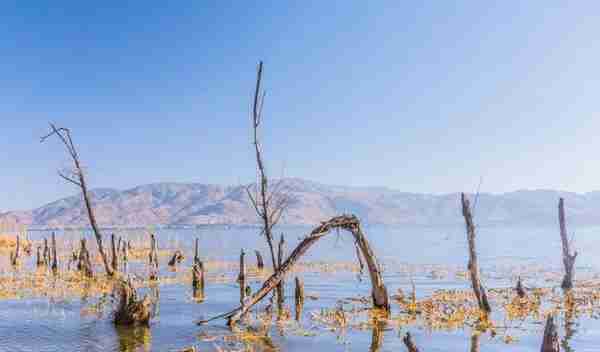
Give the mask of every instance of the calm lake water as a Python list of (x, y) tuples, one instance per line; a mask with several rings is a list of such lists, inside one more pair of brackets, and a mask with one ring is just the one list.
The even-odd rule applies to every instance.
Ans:
[[(239, 288), (233, 283), (208, 283), (206, 289), (206, 301), (198, 304), (191, 299), (191, 286), (180, 284), (160, 286), (159, 311), (150, 328), (115, 328), (108, 316), (90, 316), (82, 313), (82, 309), (91, 303), (76, 298), (52, 303), (46, 299), (0, 300), (0, 351), (176, 351), (185, 347), (196, 346), (198, 350), (216, 350), (212, 342), (203, 340), (204, 335), (226, 334), (225, 321), (217, 320), (206, 326), (196, 326), (195, 320), (212, 316), (235, 308), (239, 299)], [(366, 226), (364, 231), (385, 268), (384, 279), (391, 294), (399, 288), (410, 291), (410, 277), (405, 270), (397, 269), (408, 265), (413, 274), (418, 296), (425, 296), (440, 288), (470, 289), (469, 282), (449, 274), (440, 278), (430, 274), (431, 268), (449, 271), (466, 269), (467, 246), (463, 227), (400, 227)], [(480, 259), (486, 285), (494, 288), (513, 286), (516, 275), (522, 275), (527, 285), (539, 287), (560, 284), (544, 280), (550, 275), (561, 271), (560, 242), (557, 228), (481, 227), (478, 232)], [(284, 351), (372, 351), (372, 330), (350, 330), (342, 334), (317, 328), (310, 318), (310, 312), (334, 307), (339, 300), (371, 293), (368, 277), (359, 280), (356, 273), (302, 273), (306, 293), (319, 296), (317, 300), (306, 300), (301, 330), (316, 332), (310, 336), (274, 329), (271, 335), (275, 345)], [(186, 253), (186, 265), (190, 264), (194, 238), (199, 238), (202, 259), (238, 260), (240, 248), (261, 250), (266, 263), (270, 262), (264, 239), (258, 236), (258, 228), (207, 226), (195, 229), (161, 230), (157, 234), (160, 248), (183, 248)], [(600, 270), (600, 227), (573, 228), (575, 246), (579, 251), (577, 262), (578, 277), (594, 277)], [(411, 326), (410, 331), (422, 351), (469, 351), (471, 342), (470, 328), (450, 332), (430, 331)], [(355, 252), (351, 235), (333, 232), (310, 249), (303, 261), (347, 262), (354, 261)], [(600, 351), (600, 324), (593, 318), (580, 318), (574, 325), (575, 334), (567, 341), (572, 352)], [(520, 342), (507, 345), (500, 339), (482, 335), (480, 339), (480, 351), (539, 351), (542, 325), (534, 331), (515, 332)], [(385, 331), (380, 351), (405, 351), (400, 335), (407, 330), (391, 329)], [(284, 232), (289, 251), (311, 229), (302, 227), (285, 227), (278, 230)], [(144, 236), (142, 230), (122, 230), (115, 233), (136, 238)], [(30, 238), (40, 238), (48, 233), (31, 231)], [(288, 280), (286, 295), (293, 295), (292, 280)], [(79, 238), (81, 232), (72, 232), (61, 235)], [(253, 291), (260, 287), (261, 281), (251, 282)], [(399, 307), (393, 303), (393, 313), (397, 313)], [(558, 335), (565, 336), (562, 327)], [(164, 276), (174, 275), (165, 271)]]

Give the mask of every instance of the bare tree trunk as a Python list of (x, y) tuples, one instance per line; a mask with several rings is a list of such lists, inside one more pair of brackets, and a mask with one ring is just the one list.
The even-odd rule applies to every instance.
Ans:
[(524, 288), (523, 287), (521, 278), (519, 275), (517, 283), (516, 288), (517, 295), (521, 298), (525, 298), (526, 297), (526, 293)]
[(156, 236), (152, 233), (150, 234), (151, 238), (151, 247), (149, 255), (149, 260), (150, 272), (149, 279), (152, 280), (158, 280), (158, 272), (159, 268), (157, 250), (157, 245), (155, 237)]
[(196, 238), (195, 242), (194, 257), (192, 271), (192, 278), (193, 296), (198, 300), (204, 300), (204, 287), (205, 283), (204, 278), (204, 268), (203, 264), (200, 260), (199, 256), (199, 252), (198, 239)]
[(239, 275), (238, 280), (240, 287), (240, 304), (243, 308), (244, 305), (246, 289), (246, 274), (245, 257), (245, 253), (243, 249), (241, 250), (240, 259), (240, 271)]
[(461, 194), (462, 212), (466, 225), (467, 237), (469, 248), (469, 259), (468, 268), (470, 272), (472, 287), (480, 309), (487, 314), (491, 313), (491, 309), (487, 297), (486, 292), (481, 283), (479, 275), (479, 271), (477, 255), (475, 243), (475, 225), (474, 225), (470, 208), (469, 202), (464, 193)]
[(563, 197), (559, 199), (558, 211), (560, 231), (561, 240), (562, 244), (562, 250), (563, 262), (565, 269), (565, 274), (561, 286), (563, 290), (570, 290), (573, 286), (574, 268), (575, 260), (577, 256), (577, 252), (571, 254), (570, 244), (569, 241), (566, 226), (564, 207), (564, 202)]
[(81, 247), (79, 253), (78, 260), (77, 269), (81, 271), (88, 277), (93, 277), (93, 271), (89, 252), (86, 246), (86, 240), (81, 238)]
[(94, 210), (91, 203), (91, 198), (88, 191), (83, 170), (80, 163), (79, 156), (71, 137), (69, 129), (65, 128), (57, 128), (51, 123), (51, 132), (47, 135), (41, 138), (42, 142), (52, 135), (57, 135), (62, 141), (70, 155), (73, 161), (75, 169), (74, 173), (77, 179), (65, 175), (59, 172), (59, 175), (64, 179), (76, 185), (81, 189), (89, 220), (97, 242), (98, 248), (104, 264), (107, 275), (112, 276), (114, 275), (114, 271), (110, 265), (106, 254), (104, 250), (102, 236), (94, 214)]
[(44, 264), (47, 268), (50, 264), (50, 252), (49, 250), (47, 238), (44, 238), (44, 247), (43, 254)]
[(16, 237), (16, 247), (14, 255), (12, 252), (10, 253), (11, 265), (13, 266), (17, 266), (18, 264), (19, 259), (20, 255), (20, 238), (18, 234)]
[[(285, 300), (285, 293), (284, 291), (285, 279), (282, 279), (277, 286), (277, 298), (278, 312), (280, 315), (283, 313)], [(285, 241), (282, 233), (280, 239), (278, 246), (278, 269), (282, 265), (284, 252)]]
[(256, 257), (257, 261), (257, 266), (258, 270), (263, 270), (264, 268), (264, 262), (261, 253), (257, 250), (255, 250)]
[(115, 242), (115, 237), (114, 233), (112, 234), (111, 235), (111, 249), (112, 259), (111, 263), (112, 265), (113, 271), (118, 272), (119, 269), (118, 264), (118, 253), (117, 248)]
[(295, 319), (296, 321), (300, 321), (302, 316), (304, 300), (304, 286), (302, 281), (299, 277), (295, 277)]
[(40, 252), (41, 248), (42, 247), (38, 246), (36, 248), (37, 253), (36, 254), (36, 266), (39, 267), (43, 266), (44, 265), (44, 261), (42, 257)]
[(409, 352), (419, 352), (419, 350), (414, 342), (413, 342), (411, 334), (408, 331), (404, 337), (403, 336), (403, 341)]
[[(287, 273), (308, 249), (321, 238), (334, 229), (339, 228), (349, 231), (354, 237), (360, 248), (369, 268), (371, 280), (373, 304), (375, 308), (383, 309), (389, 313), (390, 309), (389, 301), (386, 288), (381, 275), (381, 270), (367, 240), (362, 232), (358, 218), (352, 215), (342, 215), (331, 219), (314, 228), (308, 236), (304, 238), (280, 267), (264, 282), (262, 287), (249, 298), (248, 298), (243, 306), (237, 308), (231, 312), (219, 316), (211, 319), (226, 317), (230, 325), (235, 324), (243, 315), (277, 286)], [(201, 321), (200, 324), (207, 321)]]
[(559, 340), (556, 327), (554, 323), (554, 317), (551, 315), (549, 315), (546, 321), (546, 325), (545, 326), (543, 339), (541, 347), (541, 352), (560, 352), (560, 347)]
[(55, 234), (53, 231), (52, 236), (52, 253), (53, 257), (52, 262), (52, 270), (54, 275), (57, 275), (58, 273), (58, 265), (57, 252), (56, 243)]

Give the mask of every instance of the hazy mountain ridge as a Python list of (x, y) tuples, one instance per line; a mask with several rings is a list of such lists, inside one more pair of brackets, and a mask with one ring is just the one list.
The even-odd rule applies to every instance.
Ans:
[[(103, 188), (91, 191), (98, 221), (102, 226), (145, 226), (155, 224), (257, 224), (257, 217), (249, 202), (246, 189), (248, 185), (227, 186), (193, 183), (157, 183), (138, 186), (125, 190)], [(361, 187), (331, 186), (300, 179), (284, 179), (283, 184), (291, 202), (281, 223), (294, 224), (315, 224), (339, 213), (355, 213), (364, 223), (379, 224), (444, 225), (462, 223), (459, 203), (460, 193), (437, 195), (402, 192), (382, 187)], [(481, 193), (477, 197), (471, 195), (476, 220), (480, 224), (533, 224), (550, 225), (556, 223), (556, 206), (559, 197), (564, 197), (567, 205), (568, 219), (572, 224), (600, 224), (600, 191), (581, 194), (549, 190), (521, 190), (502, 194)], [(88, 221), (81, 194), (56, 201), (30, 211), (12, 211), (0, 214), (0, 221), (52, 227), (73, 226), (87, 226)]]

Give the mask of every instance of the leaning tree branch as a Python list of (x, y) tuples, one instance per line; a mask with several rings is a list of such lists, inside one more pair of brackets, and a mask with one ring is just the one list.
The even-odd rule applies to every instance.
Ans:
[(343, 215), (332, 218), (313, 229), (309, 235), (303, 239), (282, 264), (263, 284), (263, 286), (245, 301), (243, 305), (231, 311), (212, 318), (207, 320), (200, 321), (199, 324), (203, 324), (209, 321), (221, 318), (227, 318), (230, 325), (234, 324), (279, 284), (307, 250), (321, 238), (328, 234), (332, 229), (342, 229), (351, 233), (354, 237), (367, 263), (369, 269), (372, 288), (372, 294), (373, 304), (375, 308), (379, 308), (389, 312), (390, 308), (387, 291), (381, 274), (381, 270), (376, 258), (368, 242), (361, 229), (360, 223), (357, 217), (353, 215)]
[(81, 165), (78, 153), (72, 139), (69, 128), (57, 128), (54, 124), (50, 123), (51, 132), (41, 138), (42, 143), (52, 136), (56, 136), (62, 141), (74, 164), (74, 173), (78, 179), (76, 180), (59, 172), (59, 175), (64, 179), (76, 185), (81, 189), (91, 227), (94, 233), (107, 275), (112, 276), (114, 275), (114, 271), (109, 262), (103, 246), (101, 232), (97, 223), (89, 192), (86, 184), (86, 180)]

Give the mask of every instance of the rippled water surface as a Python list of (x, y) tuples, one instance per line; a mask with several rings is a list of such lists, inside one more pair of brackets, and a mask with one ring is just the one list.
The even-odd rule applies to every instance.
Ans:
[[(86, 314), (86, 307), (95, 302), (93, 298), (87, 301), (77, 298), (52, 302), (45, 298), (0, 300), (0, 351), (176, 351), (193, 345), (199, 350), (217, 350), (207, 336), (228, 334), (224, 321), (217, 320), (206, 326), (196, 326), (195, 320), (231, 310), (239, 300), (239, 288), (232, 282), (206, 284), (205, 302), (197, 303), (191, 299), (191, 287), (187, 284), (161, 284), (157, 316), (149, 328), (116, 328), (111, 322), (109, 314)], [(452, 275), (453, 271), (465, 269), (467, 251), (464, 230), (461, 226), (446, 228), (366, 226), (364, 230), (384, 268), (384, 278), (389, 291), (410, 290), (410, 277), (404, 268), (411, 268), (419, 298), (430, 294), (437, 289), (469, 289), (469, 282)], [(307, 294), (318, 296), (317, 300), (307, 299), (300, 329), (279, 331), (275, 327), (271, 334), (274, 346), (284, 351), (405, 351), (400, 335), (407, 329), (390, 329), (375, 337), (372, 330), (350, 329), (342, 333), (319, 328), (310, 317), (311, 312), (334, 307), (341, 299), (370, 295), (369, 277), (359, 280), (355, 272), (301, 273)], [(522, 275), (530, 286), (557, 286), (540, 272), (561, 272), (559, 235), (556, 228), (507, 228), (481, 227), (478, 233), (480, 260), (487, 287), (508, 287), (514, 285), (515, 275)], [(189, 267), (194, 238), (199, 238), (202, 259), (235, 261), (241, 248), (248, 250), (260, 249), (268, 264), (269, 259), (265, 245), (256, 228), (208, 226), (195, 229), (161, 230), (158, 234), (160, 248), (183, 248), (186, 253), (186, 262), (182, 267)], [(431, 332), (417, 327), (409, 327), (410, 331), (422, 351), (468, 351), (473, 343), (470, 329)], [(580, 277), (593, 277), (600, 272), (600, 228), (587, 227), (573, 229), (580, 254), (577, 259), (577, 272)], [(354, 260), (355, 252), (351, 235), (334, 232), (310, 249), (303, 261), (349, 262)], [(507, 345), (500, 339), (485, 335), (479, 336), (480, 351), (539, 351), (542, 327), (513, 332), (519, 339), (518, 343)], [(577, 320), (573, 326), (573, 333), (565, 344), (571, 351), (600, 351), (600, 325), (591, 315)], [(300, 227), (286, 227), (279, 229), (285, 233), (289, 251), (309, 229)], [(142, 230), (121, 230), (116, 233), (136, 240), (145, 236)], [(82, 232), (68, 232), (57, 236), (78, 238)], [(287, 281), (286, 296), (293, 295), (292, 279)], [(41, 238), (46, 232), (30, 232), (30, 238)], [(445, 272), (445, 275), (430, 275), (430, 268)], [(262, 284), (258, 280), (250, 284), (254, 291)], [(564, 338), (563, 326), (559, 323), (559, 335)], [(399, 307), (393, 304), (393, 313), (397, 313)], [(161, 275), (175, 275), (166, 270)], [(233, 271), (222, 274), (236, 275)], [(302, 335), (298, 331), (311, 332)]]

